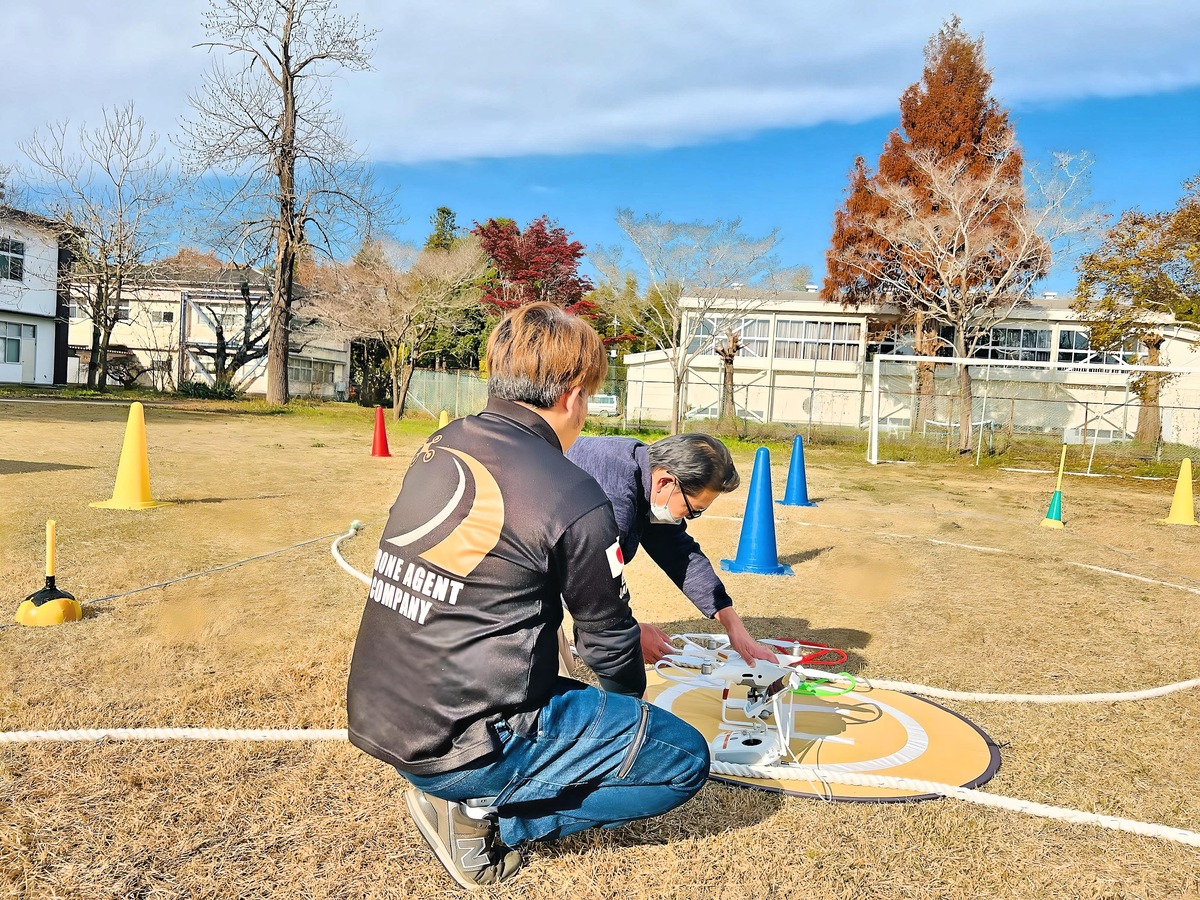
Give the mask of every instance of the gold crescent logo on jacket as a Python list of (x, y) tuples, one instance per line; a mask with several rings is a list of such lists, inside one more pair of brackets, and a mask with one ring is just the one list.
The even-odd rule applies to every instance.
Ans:
[[(467, 488), (466, 466), (474, 483), (474, 497), (465, 516), (445, 538), (421, 553), (419, 557), (442, 570), (461, 577), (469, 575), (498, 542), (504, 522), (504, 505), (499, 486), (489, 471), (475, 458), (458, 450), (440, 446), (437, 450), (451, 454), (458, 477), (455, 489), (444, 506), (422, 526), (385, 540), (396, 547), (405, 547), (428, 535), (450, 519), (460, 507)], [(420, 450), (414, 459), (423, 458), (426, 462), (434, 456), (434, 447), (426, 446), (423, 457)]]

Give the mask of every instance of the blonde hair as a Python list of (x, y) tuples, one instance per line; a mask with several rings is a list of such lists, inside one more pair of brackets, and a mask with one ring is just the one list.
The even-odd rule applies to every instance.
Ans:
[(545, 409), (554, 405), (561, 396), (576, 387), (582, 387), (586, 394), (592, 395), (603, 382), (607, 369), (607, 362), (601, 340), (593, 328), (581, 319), (544, 300), (523, 305), (509, 312), (492, 331), (487, 344), (488, 395)]

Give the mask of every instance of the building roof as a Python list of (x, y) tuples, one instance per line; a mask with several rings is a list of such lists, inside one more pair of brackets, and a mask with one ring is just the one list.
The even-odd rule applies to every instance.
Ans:
[(60, 221), (4, 204), (0, 204), (0, 221), (6, 220), (17, 221), (47, 231), (57, 234), (65, 228), (65, 224)]
[[(902, 311), (883, 297), (879, 304), (863, 304), (857, 307), (844, 307), (840, 303), (823, 300), (816, 285), (811, 285), (805, 290), (789, 290), (773, 291), (752, 287), (740, 287), (723, 290), (718, 298), (712, 301), (684, 295), (680, 304), (689, 309), (711, 306), (715, 310), (744, 308), (747, 316), (756, 311), (771, 312), (816, 311), (849, 315), (895, 317)], [(1013, 311), (1015, 317), (1036, 317), (1050, 313), (1071, 313), (1074, 297), (1049, 291), (1017, 303)]]
[[(178, 264), (171, 262), (146, 267), (140, 272), (146, 284), (168, 284), (192, 287), (203, 287), (211, 289), (238, 290), (244, 280), (253, 288), (264, 289), (269, 286), (268, 278), (261, 270), (251, 267), (241, 267), (231, 266), (219, 268), (192, 264)], [(139, 273), (134, 273), (133, 277), (137, 278)]]

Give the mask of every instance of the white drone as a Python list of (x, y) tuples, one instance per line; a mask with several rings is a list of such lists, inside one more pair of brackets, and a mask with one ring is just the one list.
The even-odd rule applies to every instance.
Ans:
[[(855, 688), (854, 677), (841, 673), (834, 678), (803, 668), (806, 663), (836, 665), (846, 660), (845, 652), (821, 644), (767, 639), (760, 642), (776, 650), (777, 664), (757, 659), (752, 667), (733, 649), (725, 635), (692, 633), (672, 636), (672, 643), (681, 645), (678, 652), (668, 654), (655, 665), (655, 670), (666, 679), (694, 687), (722, 690), (721, 711), (722, 732), (711, 743), (713, 759), (718, 762), (752, 766), (774, 766), (786, 755), (795, 763), (800, 764), (791, 750), (793, 720), (792, 710), (796, 696), (825, 697), (847, 693)], [(748, 689), (745, 699), (730, 699), (731, 686), (743, 686)]]

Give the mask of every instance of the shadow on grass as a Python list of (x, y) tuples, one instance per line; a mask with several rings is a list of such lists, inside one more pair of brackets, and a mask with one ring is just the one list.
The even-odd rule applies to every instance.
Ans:
[(815, 548), (779, 557), (779, 562), (785, 565), (792, 566), (797, 566), (810, 561), (835, 548), (831, 545), (826, 547)]
[(636, 821), (614, 829), (596, 829), (571, 836), (560, 841), (534, 844), (538, 855), (549, 859), (578, 856), (593, 848), (604, 849), (667, 845), (682, 840), (715, 836), (736, 830), (758, 826), (775, 814), (784, 802), (784, 795), (750, 788), (732, 786), (710, 780), (698, 795), (684, 805), (662, 815)]
[(216, 497), (194, 498), (159, 498), (161, 502), (170, 503), (176, 505), (203, 504), (213, 504), (234, 501), (246, 501), (272, 499), (278, 499), (284, 495), (254, 495), (256, 496), (236, 497)]
[(89, 469), (96, 467), (61, 463), (37, 462), (18, 460), (0, 459), (0, 475), (25, 474), (37, 472), (46, 472)]

